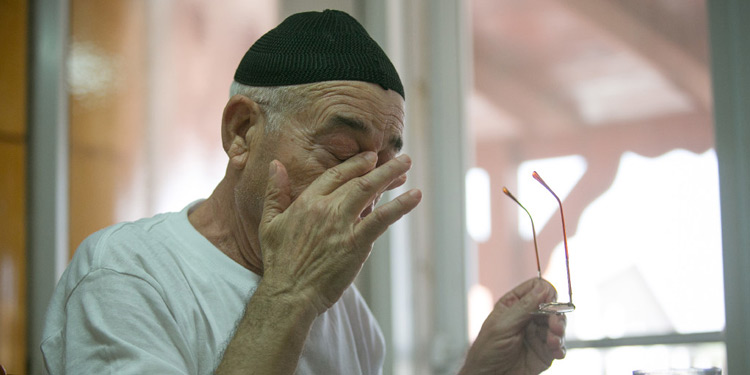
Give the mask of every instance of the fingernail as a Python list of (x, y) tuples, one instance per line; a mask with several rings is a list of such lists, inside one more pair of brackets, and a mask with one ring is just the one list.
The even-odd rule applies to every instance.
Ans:
[(414, 189), (410, 191), (409, 194), (412, 198), (419, 199), (421, 199), (422, 194), (420, 190), (416, 189)]
[(368, 162), (373, 163), (377, 161), (377, 154), (373, 153), (375, 152), (368, 151), (368, 152), (363, 153), (363, 156)]
[(276, 164), (275, 160), (271, 162), (269, 166), (269, 177), (273, 177), (276, 173), (278, 168)]

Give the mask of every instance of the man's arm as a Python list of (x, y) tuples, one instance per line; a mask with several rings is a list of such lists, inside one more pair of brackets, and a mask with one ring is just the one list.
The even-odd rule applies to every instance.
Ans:
[(315, 318), (333, 305), (351, 284), (369, 255), (373, 243), (389, 226), (414, 208), (422, 197), (418, 190), (410, 191), (379, 207), (366, 217), (360, 218), (361, 212), (381, 193), (400, 181), (412, 163), (406, 155), (394, 159), (376, 168), (377, 156), (372, 152), (364, 152), (327, 171), (312, 183), (295, 201), (291, 202), (288, 176), (284, 167), (278, 160), (271, 163), (260, 232), (264, 272), (263, 277), (244, 314), (216, 372), (218, 374), (250, 373), (265, 374), (290, 374), (294, 372), (310, 328)]
[(285, 374), (294, 372), (310, 328), (317, 315), (316, 311), (303, 301), (295, 300), (289, 296), (275, 293), (261, 283), (249, 302), (218, 368), (215, 374), (268, 374), (272, 373)]

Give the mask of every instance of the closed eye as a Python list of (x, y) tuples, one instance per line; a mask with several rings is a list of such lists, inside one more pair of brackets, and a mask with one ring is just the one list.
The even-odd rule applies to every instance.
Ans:
[(357, 142), (351, 138), (345, 137), (334, 137), (330, 142), (327, 147), (328, 151), (333, 157), (342, 162), (356, 155), (361, 151), (359, 146)]
[(349, 152), (343, 153), (332, 152), (331, 155), (340, 162), (343, 162), (356, 155), (359, 152), (353, 153)]

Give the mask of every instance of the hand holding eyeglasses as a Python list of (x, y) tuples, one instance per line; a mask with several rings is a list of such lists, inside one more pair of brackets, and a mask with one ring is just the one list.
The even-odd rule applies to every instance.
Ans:
[(461, 374), (508, 374), (521, 375), (538, 374), (549, 368), (553, 360), (565, 358), (566, 353), (565, 342), (566, 314), (533, 314), (540, 304), (548, 303), (556, 299), (556, 291), (550, 283), (540, 278), (533, 278), (521, 284), (501, 298), (485, 321), (474, 343), (468, 353)]

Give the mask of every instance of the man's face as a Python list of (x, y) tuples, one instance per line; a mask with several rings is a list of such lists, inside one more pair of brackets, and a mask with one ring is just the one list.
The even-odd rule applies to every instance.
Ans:
[[(296, 199), (312, 182), (326, 170), (339, 164), (351, 157), (365, 151), (372, 151), (378, 154), (378, 166), (394, 158), (400, 151), (402, 144), (403, 120), (403, 98), (393, 90), (384, 90), (378, 85), (355, 81), (334, 81), (317, 85), (311, 100), (312, 105), (293, 118), (279, 125), (277, 130), (264, 134), (261, 147), (255, 148), (260, 152), (251, 157), (253, 180), (258, 184), (253, 194), (262, 199), (265, 192), (268, 163), (276, 158), (286, 167), (290, 181), (292, 199)], [(370, 213), (377, 199), (363, 211), (362, 216)]]

